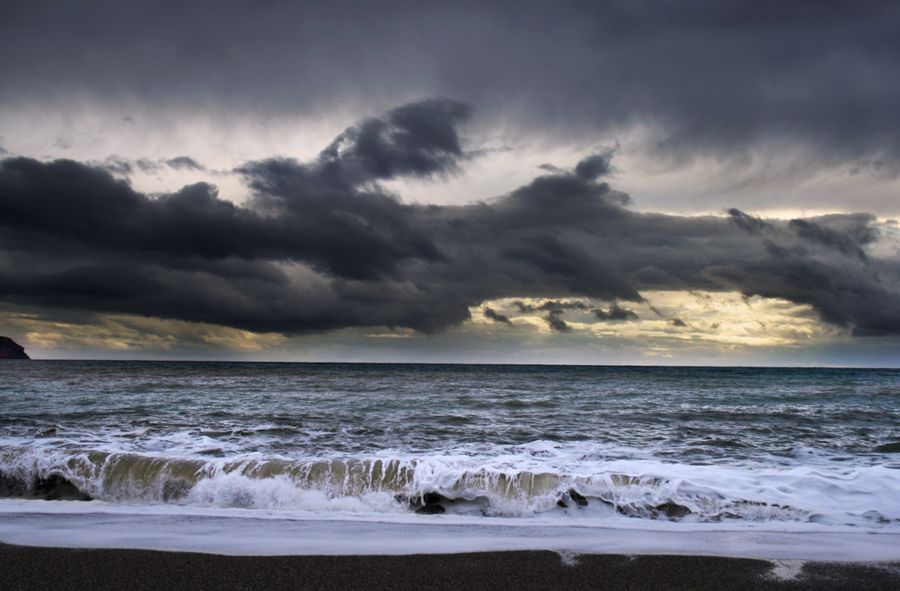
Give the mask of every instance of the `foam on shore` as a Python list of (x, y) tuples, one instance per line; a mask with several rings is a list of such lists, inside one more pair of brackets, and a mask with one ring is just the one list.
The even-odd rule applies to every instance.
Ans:
[(822, 526), (818, 524), (784, 524), (768, 528), (738, 524), (688, 524), (663, 521), (623, 520), (613, 527), (548, 519), (494, 521), (458, 515), (419, 516), (407, 513), (385, 516), (333, 513), (327, 518), (309, 513), (169, 506), (124, 506), (97, 502), (14, 500), (0, 500), (0, 542), (23, 545), (92, 548), (126, 548), (200, 552), (235, 555), (402, 555), (514, 550), (549, 550), (579, 554), (680, 554), (743, 557), (785, 560), (869, 561), (900, 561), (900, 534), (853, 527)]
[(385, 453), (369, 456), (296, 459), (243, 453), (220, 458), (125, 452), (103, 448), (82, 450), (40, 442), (0, 447), (0, 497), (91, 498), (113, 503), (254, 509), (268, 511), (344, 512), (393, 514), (439, 504), (441, 512), (489, 518), (531, 518), (537, 516), (605, 522), (609, 526), (623, 518), (710, 523), (735, 521), (761, 523), (786, 522), (860, 526), (900, 532), (900, 471), (886, 465), (851, 465), (806, 459), (784, 466), (746, 462), (727, 465), (699, 465), (648, 458), (612, 459), (583, 444), (562, 445), (540, 441), (524, 446), (484, 446), (476, 453), (463, 448), (434, 454)]

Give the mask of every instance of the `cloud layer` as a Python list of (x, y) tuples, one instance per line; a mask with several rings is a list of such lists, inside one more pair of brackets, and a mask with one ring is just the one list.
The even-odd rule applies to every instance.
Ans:
[(696, 154), (739, 155), (755, 145), (783, 142), (816, 150), (821, 167), (849, 161), (862, 168), (896, 168), (900, 140), (888, 122), (900, 120), (900, 35), (900, 5), (889, 0), (863, 2), (799, 0), (645, 2), (641, 0), (564, 1), (551, 3), (505, 1), (452, 3), (366, 2), (247, 2), (243, 0), (201, 0), (142, 3), (87, 0), (76, 3), (37, 2), (5, 7), (0, 34), (8, 46), (23, 50), (0, 52), (0, 102), (8, 107), (80, 100), (90, 104), (148, 103), (161, 109), (269, 113), (314, 113), (334, 104), (387, 105), (415, 96), (450, 95), (478, 105), (489, 121), (509, 119), (538, 133), (588, 134), (636, 123), (665, 129), (656, 153), (682, 161)]
[[(439, 178), (456, 172), (467, 159), (457, 127), (472, 114), (469, 105), (441, 98), (406, 104), (347, 129), (310, 162), (274, 158), (246, 163), (238, 169), (252, 195), (241, 207), (218, 197), (213, 186), (200, 182), (162, 196), (143, 195), (102, 167), (66, 160), (45, 162), (23, 157), (0, 160), (0, 301), (40, 307), (132, 314), (213, 324), (242, 329), (296, 334), (349, 327), (387, 326), (434, 332), (462, 323), (481, 302), (510, 297), (585, 297), (613, 303), (596, 311), (598, 320), (627, 320), (631, 311), (615, 302), (642, 301), (642, 289), (728, 291), (785, 299), (814, 307), (824, 320), (860, 336), (900, 334), (900, 270), (896, 262), (874, 258), (867, 251), (879, 238), (875, 217), (865, 214), (833, 215), (787, 221), (763, 220), (733, 209), (728, 216), (686, 217), (628, 210), (629, 197), (604, 181), (611, 153), (589, 155), (571, 171), (550, 170), (520, 188), (490, 201), (460, 206), (406, 205), (380, 184), (396, 178)], [(566, 330), (563, 301), (547, 311), (546, 321), (557, 330)], [(508, 323), (496, 312), (493, 321)]]

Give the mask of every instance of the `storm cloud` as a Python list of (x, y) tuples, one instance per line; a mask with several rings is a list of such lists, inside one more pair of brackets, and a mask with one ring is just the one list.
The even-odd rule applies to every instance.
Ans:
[(505, 315), (498, 312), (492, 308), (487, 306), (483, 308), (483, 313), (485, 317), (496, 322), (512, 325), (512, 323), (509, 317)]
[(623, 320), (634, 320), (638, 319), (638, 315), (632, 310), (618, 305), (617, 303), (613, 302), (607, 311), (599, 307), (591, 311), (598, 320), (608, 320), (612, 321)]
[[(230, 113), (250, 109), (256, 114), (317, 113), (326, 105), (390, 105), (418, 96), (454, 96), (478, 106), (486, 121), (509, 120), (536, 133), (589, 136), (635, 123), (659, 127), (665, 132), (653, 149), (657, 155), (681, 162), (698, 154), (724, 157), (744, 155), (750, 148), (784, 141), (816, 151), (818, 167), (850, 162), (856, 169), (875, 168), (897, 171), (900, 140), (889, 122), (900, 120), (900, 35), (900, 5), (889, 0), (820, 2), (816, 0), (739, 2), (703, 0), (648, 2), (640, 0), (426, 3), (386, 2), (249, 2), (242, 0), (128, 2), (86, 0), (77, 3), (53, 2), (20, 3), (5, 7), (0, 32), (7, 46), (23, 50), (0, 52), (0, 102), (8, 106), (75, 97), (91, 104), (144, 103), (171, 110), (224, 109)], [(579, 175), (593, 168), (586, 162)]]
[[(634, 313), (615, 302), (643, 302), (642, 291), (653, 289), (728, 291), (779, 298), (812, 306), (825, 321), (861, 336), (900, 334), (900, 270), (897, 263), (867, 254), (880, 237), (873, 215), (843, 214), (787, 221), (761, 219), (734, 209), (726, 216), (682, 216), (632, 211), (629, 197), (602, 180), (611, 156), (590, 155), (571, 171), (544, 171), (527, 184), (494, 199), (455, 207), (404, 203), (382, 185), (384, 181), (401, 178), (440, 179), (459, 170), (469, 158), (457, 129), (472, 113), (467, 104), (440, 98), (406, 104), (347, 128), (315, 158), (304, 162), (281, 157), (248, 162), (237, 169), (251, 193), (242, 206), (220, 198), (214, 186), (199, 182), (163, 196), (142, 194), (101, 166), (63, 160), (45, 162), (23, 157), (0, 160), (0, 301), (54, 309), (125, 313), (209, 323), (250, 330), (295, 334), (351, 327), (403, 327), (432, 334), (468, 320), (470, 308), (496, 298), (550, 298), (541, 308), (553, 329), (568, 330), (563, 311), (579, 306), (605, 320), (627, 320)], [(591, 308), (572, 297), (611, 303), (607, 309)]]

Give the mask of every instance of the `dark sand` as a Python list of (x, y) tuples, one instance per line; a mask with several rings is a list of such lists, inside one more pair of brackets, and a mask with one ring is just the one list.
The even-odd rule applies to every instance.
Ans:
[(246, 557), (134, 550), (64, 549), (0, 545), (0, 589), (7, 591), (33, 589), (91, 590), (122, 589), (133, 591), (148, 589), (176, 590), (187, 589), (311, 589), (334, 590), (356, 589), (368, 591), (382, 589), (423, 591), (453, 589), (507, 589), (519, 591), (535, 589), (632, 590), (655, 589), (680, 590), (717, 589), (736, 591), (747, 589), (839, 589), (843, 591), (875, 589), (897, 591), (900, 587), (900, 564), (806, 563), (798, 578), (784, 581), (771, 576), (772, 563), (760, 560), (688, 556), (573, 555), (576, 565), (566, 565), (556, 553), (544, 551), (398, 556), (320, 556)]

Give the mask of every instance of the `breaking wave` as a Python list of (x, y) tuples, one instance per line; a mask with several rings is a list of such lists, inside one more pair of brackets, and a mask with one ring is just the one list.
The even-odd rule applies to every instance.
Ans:
[(36, 444), (0, 447), (0, 496), (80, 500), (95, 499), (113, 503), (172, 504), (211, 507), (236, 507), (261, 510), (450, 513), (503, 517), (554, 515), (591, 519), (628, 518), (705, 522), (729, 520), (806, 522), (900, 528), (900, 471), (882, 466), (831, 468), (798, 465), (786, 467), (672, 464), (648, 459), (580, 461), (574, 456), (566, 463), (542, 461), (533, 455), (517, 456), (499, 448), (494, 455), (454, 453), (400, 457), (341, 457), (300, 460), (242, 455), (226, 458), (173, 457), (126, 452), (48, 448)]

